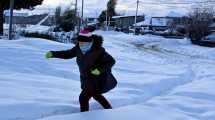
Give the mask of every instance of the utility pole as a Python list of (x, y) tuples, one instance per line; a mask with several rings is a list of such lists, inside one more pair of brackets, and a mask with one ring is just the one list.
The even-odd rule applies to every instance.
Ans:
[(75, 3), (75, 10), (76, 22), (75, 20), (76, 25), (75, 30), (76, 30), (78, 31), (75, 31), (79, 33), (80, 29), (80, 24), (78, 12), (78, 1), (76, 0)]
[[(137, 19), (139, 6), (139, 0), (137, 0), (136, 15), (135, 16), (135, 26), (136, 28)], [(136, 29), (135, 27), (134, 34), (136, 34)]]
[(12, 32), (13, 22), (13, 12), (14, 4), (14, 0), (10, 0), (10, 11), (9, 24), (9, 35), (8, 36), (9, 40), (12, 40), (13, 38), (12, 34), (13, 30)]
[(106, 31), (108, 31), (108, 9), (107, 7), (106, 14)]
[(77, 0), (75, 2), (75, 13), (77, 17)]
[(84, 0), (82, 0), (82, 8), (81, 21), (81, 25), (83, 28), (84, 18)]

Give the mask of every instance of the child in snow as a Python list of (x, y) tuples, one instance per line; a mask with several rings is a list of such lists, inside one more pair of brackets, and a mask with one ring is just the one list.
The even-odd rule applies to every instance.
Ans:
[(89, 110), (89, 101), (92, 96), (97, 102), (98, 102), (106, 109), (110, 109), (112, 108), (110, 104), (102, 94), (107, 92), (114, 88), (116, 86), (117, 82), (113, 75), (112, 76), (111, 70), (115, 62), (114, 58), (109, 54), (108, 54), (102, 46), (103, 40), (104, 39), (100, 36), (96, 35), (92, 35), (92, 32), (95, 30), (91, 27), (87, 28), (86, 28), (80, 32), (77, 38), (77, 42), (76, 46), (71, 49), (64, 51), (51, 51), (46, 54), (46, 58), (52, 58), (71, 59), (75, 57), (76, 57), (76, 61), (79, 67), (82, 91), (79, 97), (80, 107), (81, 112), (84, 112)]

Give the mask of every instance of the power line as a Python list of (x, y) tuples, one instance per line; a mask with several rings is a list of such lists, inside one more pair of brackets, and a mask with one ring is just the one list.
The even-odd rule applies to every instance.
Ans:
[(198, 5), (210, 8), (214, 5), (215, 5), (215, 0), (208, 0), (206, 1), (202, 1), (190, 2), (192, 1), (188, 2), (167, 2), (161, 1), (163, 2), (159, 1), (161, 2), (146, 2), (140, 1), (140, 6), (163, 6), (169, 8), (173, 8), (174, 10), (174, 7), (178, 7), (186, 9), (190, 9), (190, 8), (194, 6), (192, 5)]
[(188, 8), (192, 6), (194, 6), (189, 4), (190, 5), (185, 5), (179, 4), (181, 5), (173, 4), (160, 4), (162, 5), (158, 4), (140, 4), (141, 7), (149, 6), (154, 7), (152, 6), (158, 7), (156, 6), (169, 7), (175, 7), (184, 8)]
[[(147, 2), (139, 1), (139, 6), (158, 6), (173, 7), (180, 7), (178, 6), (185, 8), (187, 8), (184, 6), (188, 6), (191, 7), (193, 5), (198, 5), (198, 4), (206, 6), (210, 6), (215, 5), (215, 0), (207, 0), (209, 1), (195, 2), (163, 2), (165, 1), (161, 2)], [(132, 2), (134, 3), (125, 4), (123, 5), (129, 8), (131, 6), (136, 5), (136, 2)]]
[[(201, 7), (203, 6), (205, 8), (212, 8), (214, 5), (215, 7), (214, 3), (215, 5), (215, 0), (206, 0), (208, 1), (193, 2), (189, 1), (191, 2), (147, 2), (139, 1), (139, 9), (144, 8), (147, 6), (154, 7), (158, 7), (158, 6), (163, 8), (164, 7), (166, 9), (177, 9), (175, 8), (180, 9), (186, 10), (188, 11), (192, 9), (192, 8)], [(132, 9), (131, 5), (132, 6), (133, 6), (137, 4), (137, 2), (133, 2), (131, 3), (127, 3), (122, 5), (125, 6), (129, 9), (130, 8)], [(134, 8), (133, 9), (134, 11)]]
[(176, 5), (177, 3), (177, 5), (181, 4), (182, 5), (195, 4), (214, 4), (215, 2), (215, 0), (206, 0), (208, 1), (194, 2), (164, 2), (158, 1), (160, 2), (146, 2), (140, 1), (141, 4), (159, 4), (157, 5), (166, 4), (164, 5), (168, 4), (171, 4)]
[(140, 5), (141, 7), (150, 6), (161, 6), (174, 9), (177, 8), (189, 9), (196, 6), (196, 5), (200, 6), (204, 6), (206, 8), (211, 8), (215, 6), (215, 1), (205, 1), (203, 2), (198, 2), (188, 3), (187, 1), (186, 5), (184, 2), (182, 3), (183, 2), (179, 3), (179, 1), (177, 5), (177, 3), (172, 4), (174, 3), (170, 2), (172, 3), (167, 2), (163, 3), (157, 3), (153, 2), (153, 4), (148, 2), (147, 3), (143, 2), (142, 1)]

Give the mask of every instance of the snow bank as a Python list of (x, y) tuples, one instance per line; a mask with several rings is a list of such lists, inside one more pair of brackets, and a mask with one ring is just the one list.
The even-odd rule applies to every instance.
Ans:
[[(166, 109), (164, 108), (160, 108), (152, 107), (141, 105), (132, 105), (134, 106), (130, 106), (117, 109), (113, 110), (101, 111), (97, 111), (86, 113), (81, 113), (70, 115), (60, 116), (56, 116), (43, 119), (38, 119), (41, 120), (72, 120), (70, 119), (79, 120), (93, 120), (91, 119), (98, 120), (139, 120), (143, 119), (148, 120), (197, 120), (193, 118), (188, 116), (184, 116), (184, 115), (177, 112), (177, 111), (172, 114)], [(159, 115), (156, 114), (160, 113), (159, 114)]]
[(35, 25), (31, 25), (26, 28), (24, 30), (29, 33), (34, 33), (36, 32), (41, 33), (47, 33), (49, 31), (50, 27), (49, 26)]

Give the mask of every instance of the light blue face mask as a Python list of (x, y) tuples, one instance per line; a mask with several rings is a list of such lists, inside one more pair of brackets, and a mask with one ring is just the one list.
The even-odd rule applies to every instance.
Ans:
[(85, 53), (88, 52), (91, 48), (93, 44), (92, 42), (88, 42), (82, 45), (79, 45), (80, 48), (83, 54), (87, 54)]

